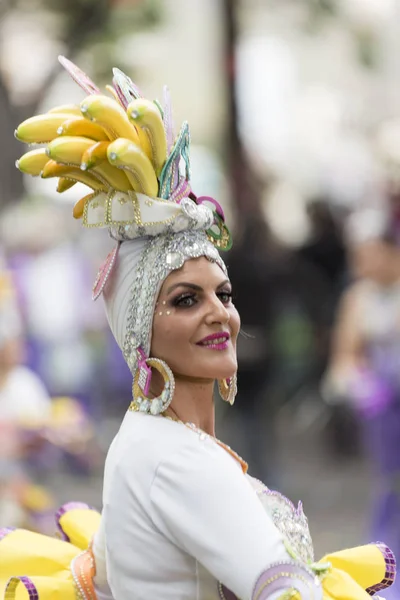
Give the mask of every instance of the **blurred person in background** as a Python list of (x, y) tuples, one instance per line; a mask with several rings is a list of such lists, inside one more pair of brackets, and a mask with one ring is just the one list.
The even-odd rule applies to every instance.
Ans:
[(43, 423), (48, 420), (51, 410), (51, 401), (45, 387), (35, 373), (23, 365), (24, 355), (24, 345), (21, 320), (11, 273), (3, 269), (0, 272), (0, 525), (22, 526), (26, 525), (47, 531), (45, 522), (53, 509), (51, 496), (44, 489), (30, 483), (27, 471), (26, 459), (31, 459), (41, 448), (44, 441), (40, 432)]
[[(354, 280), (343, 296), (337, 317), (330, 366), (324, 387), (325, 393), (332, 402), (349, 402), (357, 418), (352, 436), (358, 437), (357, 424), (361, 429), (362, 440), (372, 468), (372, 486), (374, 501), (374, 508), (372, 520), (372, 538), (387, 540), (397, 556), (400, 556), (400, 249), (393, 223), (384, 212), (371, 209), (351, 215), (347, 229), (350, 264)], [(387, 594), (387, 598), (399, 598), (400, 585), (396, 584)]]
[(271, 394), (272, 360), (270, 333), (273, 319), (273, 308), (275, 297), (273, 284), (276, 267), (271, 259), (272, 252), (277, 255), (277, 250), (272, 251), (271, 235), (265, 222), (261, 218), (247, 217), (239, 244), (234, 246), (228, 256), (229, 273), (233, 287), (236, 291), (234, 300), (241, 317), (241, 334), (238, 339), (238, 360), (240, 364), (241, 374), (237, 405), (234, 414), (227, 414), (226, 418), (228, 425), (226, 434), (229, 443), (235, 444), (239, 452), (247, 458), (254, 476), (262, 480), (276, 480), (275, 408), (273, 395)]
[[(163, 121), (156, 105), (137, 96), (136, 86), (121, 72), (114, 73), (115, 100), (104, 99), (84, 74), (78, 71), (80, 84), (92, 94), (83, 101), (84, 112), (96, 106), (112, 116), (123, 114), (124, 132), (135, 135), (124, 115), (152, 115), (158, 124), (151, 157), (151, 171), (142, 172), (141, 192), (127, 194), (114, 188), (78, 203), (86, 225), (106, 226), (117, 243), (100, 270), (93, 289), (94, 299), (103, 294), (109, 325), (133, 376), (133, 399), (106, 459), (102, 517), (80, 503), (62, 507), (56, 519), (66, 542), (18, 531), (0, 530), (1, 581), (7, 600), (17, 597), (19, 584), (40, 600), (88, 598), (124, 600), (135, 597), (144, 599), (199, 600), (276, 600), (290, 597), (365, 600), (391, 583), (395, 573), (394, 557), (388, 547), (374, 544), (330, 556), (315, 565), (311, 537), (301, 503), (296, 507), (287, 499), (247, 474), (247, 464), (230, 448), (215, 437), (214, 386), (217, 382), (222, 399), (232, 405), (236, 395), (236, 342), (241, 320), (232, 300), (231, 282), (218, 250), (228, 249), (232, 241), (221, 206), (212, 198), (194, 196), (189, 183), (189, 138), (186, 123), (177, 139), (173, 134), (169, 94), (164, 95)], [(133, 149), (126, 164), (133, 172), (140, 168), (135, 157), (146, 145), (119, 137), (109, 145), (109, 166), (125, 147)], [(76, 77), (77, 68), (63, 58), (62, 64)], [(162, 169), (157, 177), (157, 156), (162, 158)], [(177, 167), (181, 161), (186, 165), (181, 172)], [(13, 577), (23, 569), (26, 575)]]

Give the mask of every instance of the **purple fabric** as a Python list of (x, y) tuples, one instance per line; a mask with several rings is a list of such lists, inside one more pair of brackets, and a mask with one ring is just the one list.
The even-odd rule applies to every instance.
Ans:
[(221, 600), (239, 600), (235, 594), (229, 590), (224, 586), (220, 584), (219, 585), (219, 596)]
[(28, 592), (29, 596), (29, 600), (39, 600), (39, 594), (37, 589), (31, 579), (25, 576), (20, 577), (12, 577), (8, 582), (5, 591), (4, 600), (14, 600), (16, 596), (15, 591), (20, 582), (25, 588)]
[[(400, 451), (399, 447), (400, 433), (400, 396), (396, 395), (392, 403), (381, 412), (372, 418), (362, 420), (361, 424), (366, 452), (369, 457), (374, 477), (371, 526), (370, 537), (382, 540), (390, 547), (395, 557), (400, 557), (400, 492), (398, 484), (400, 477)], [(398, 600), (400, 596), (400, 581), (396, 580), (385, 593), (386, 600)]]
[(356, 409), (362, 418), (369, 419), (373, 418), (383, 412), (392, 404), (394, 395), (393, 387), (381, 377), (367, 369), (362, 369), (354, 380), (351, 387), (351, 395)]
[(382, 553), (385, 561), (386, 569), (384, 577), (381, 582), (370, 587), (365, 591), (372, 596), (377, 593), (388, 588), (394, 583), (396, 576), (396, 560), (394, 555), (390, 548), (383, 543), (377, 542), (376, 545)]

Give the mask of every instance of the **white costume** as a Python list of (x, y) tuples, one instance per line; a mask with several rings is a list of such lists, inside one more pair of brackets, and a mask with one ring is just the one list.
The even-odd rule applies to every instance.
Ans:
[[(241, 465), (210, 437), (168, 419), (128, 412), (108, 454), (105, 470), (102, 525), (94, 540), (95, 563), (100, 564), (105, 536), (108, 580), (115, 599), (123, 598), (181, 600), (217, 600), (221, 598), (219, 584), (220, 580), (242, 600), (250, 599), (257, 580), (267, 564), (291, 560), (281, 534), (266, 511), (287, 512), (289, 504), (273, 495), (264, 494), (260, 485), (243, 473)], [(310, 553), (311, 543), (305, 517), (297, 517), (293, 506), (292, 522), (298, 525), (297, 540)], [(108, 591), (104, 581), (97, 580), (100, 591)], [(264, 505), (257, 496), (257, 488)], [(296, 541), (292, 535), (291, 545)]]

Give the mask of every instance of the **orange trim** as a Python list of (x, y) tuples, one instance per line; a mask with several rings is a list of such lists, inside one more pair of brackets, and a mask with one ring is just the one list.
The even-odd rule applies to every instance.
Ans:
[(71, 570), (77, 590), (77, 597), (81, 600), (97, 600), (97, 598), (94, 586), (93, 579), (96, 573), (94, 556), (90, 547), (89, 549), (79, 554), (71, 563)]

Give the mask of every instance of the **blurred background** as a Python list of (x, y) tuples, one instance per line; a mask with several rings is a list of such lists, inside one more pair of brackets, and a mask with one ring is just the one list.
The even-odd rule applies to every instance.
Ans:
[(176, 125), (187, 119), (191, 128), (192, 187), (196, 194), (215, 196), (223, 206), (236, 243), (227, 258), (243, 328), (239, 346), (239, 394), (233, 409), (219, 403), (218, 435), (250, 462), (250, 472), (297, 501), (302, 499), (318, 554), (383, 537), (387, 527), (400, 539), (400, 429), (397, 357), (400, 344), (400, 260), (397, 249), (400, 149), (400, 3), (392, 0), (4, 0), (0, 4), (0, 304), (0, 420), (3, 440), (19, 438), (15, 453), (6, 442), (0, 460), (1, 526), (23, 519), (43, 530), (51, 508), (67, 500), (82, 500), (100, 508), (103, 458), (131, 399), (131, 376), (106, 325), (102, 301), (91, 302), (91, 289), (98, 269), (112, 245), (104, 231), (84, 230), (72, 217), (72, 205), (88, 191), (81, 183), (58, 195), (54, 181), (24, 176), (13, 166), (25, 149), (12, 135), (22, 120), (64, 103), (79, 103), (85, 95), (57, 62), (57, 54), (66, 55), (102, 87), (111, 82), (113, 65), (127, 72), (147, 97), (160, 98), (164, 82), (170, 87)]

